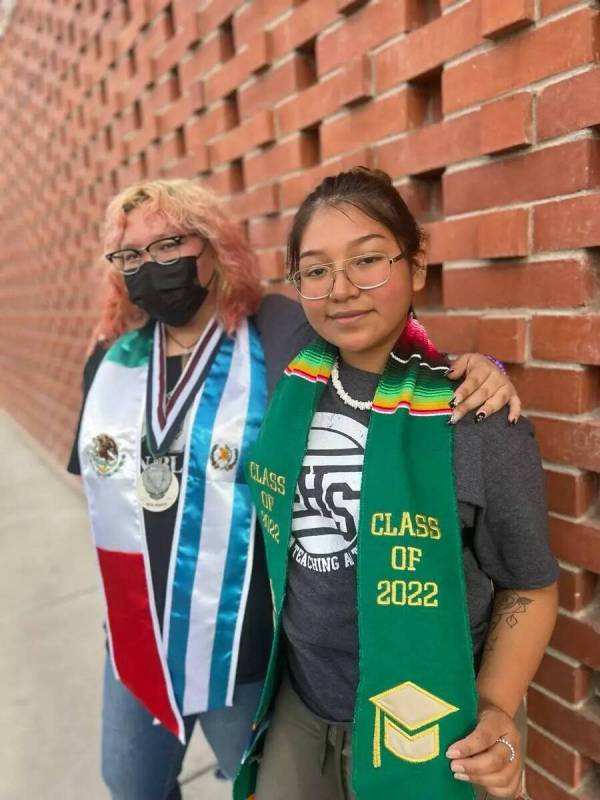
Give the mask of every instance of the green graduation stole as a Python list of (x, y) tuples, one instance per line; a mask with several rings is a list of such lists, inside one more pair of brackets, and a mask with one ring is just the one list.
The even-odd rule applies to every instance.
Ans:
[[(353, 787), (359, 800), (400, 796), (404, 800), (472, 800), (473, 787), (454, 779), (445, 750), (475, 728), (477, 703), (463, 569), (461, 536), (453, 474), (453, 428), (447, 425), (452, 390), (444, 363), (417, 321), (410, 319), (384, 370), (374, 397), (363, 466), (358, 541), (358, 586), (359, 680), (352, 733)], [(319, 338), (291, 361), (276, 389), (256, 443), (250, 451), (245, 471), (264, 534), (275, 612), (275, 639), (267, 679), (255, 726), (259, 730), (269, 710), (277, 678), (281, 612), (284, 605), (293, 501), (311, 423), (337, 354), (335, 348)], [(235, 798), (252, 798), (256, 762), (249, 752), (236, 785)]]

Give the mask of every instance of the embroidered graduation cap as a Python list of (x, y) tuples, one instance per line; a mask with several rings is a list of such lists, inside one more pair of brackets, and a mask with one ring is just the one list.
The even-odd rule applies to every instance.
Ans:
[(398, 758), (411, 763), (422, 763), (436, 758), (439, 754), (439, 721), (459, 709), (423, 689), (412, 682), (408, 681), (370, 698), (376, 709), (373, 742), (373, 766), (377, 768), (381, 766), (382, 713), (383, 715), (383, 737), (385, 748)]

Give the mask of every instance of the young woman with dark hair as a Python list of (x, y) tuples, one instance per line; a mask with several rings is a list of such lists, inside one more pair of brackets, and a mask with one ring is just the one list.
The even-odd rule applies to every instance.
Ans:
[(446, 375), (447, 364), (412, 313), (413, 294), (425, 286), (426, 264), (422, 232), (387, 175), (358, 167), (325, 180), (304, 200), (292, 224), (288, 252), (289, 273), (316, 339), (292, 358), (275, 390), (257, 440), (248, 455), (247, 476), (263, 530), (274, 608), (275, 634), (269, 670), (255, 724), (255, 737), (236, 785), (236, 797), (263, 800), (336, 800), (398, 797), (407, 800), (466, 800), (477, 786), (478, 798), (514, 797), (520, 786), (524, 757), (518, 711), (553, 628), (557, 604), (557, 565), (548, 547), (542, 471), (531, 425), (525, 419), (510, 427), (506, 412), (486, 419), (485, 409), (451, 425), (453, 387)]

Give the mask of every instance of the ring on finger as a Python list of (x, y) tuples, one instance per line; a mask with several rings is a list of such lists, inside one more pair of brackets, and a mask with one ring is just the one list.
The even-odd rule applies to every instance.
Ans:
[(505, 745), (509, 749), (510, 753), (509, 763), (513, 763), (516, 757), (516, 750), (515, 748), (506, 737), (501, 737), (496, 740), (496, 742)]

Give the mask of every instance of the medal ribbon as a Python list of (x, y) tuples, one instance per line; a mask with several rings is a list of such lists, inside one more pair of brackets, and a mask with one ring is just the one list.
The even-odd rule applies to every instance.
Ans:
[[(462, 543), (453, 476), (453, 429), (446, 425), (452, 391), (443, 360), (428, 341), (421, 326), (411, 319), (387, 363), (374, 397), (363, 466), (358, 542), (357, 611), (359, 638), (359, 684), (356, 697), (352, 739), (353, 787), (358, 799), (402, 796), (403, 800), (472, 800), (472, 786), (454, 780), (445, 752), (448, 746), (474, 729), (476, 718), (476, 696), (462, 557)], [(336, 357), (335, 348), (319, 338), (290, 363), (278, 385), (256, 443), (248, 455), (247, 477), (263, 531), (275, 608), (275, 643), (280, 639), (280, 620), (285, 598), (289, 540), (295, 490), (303, 461), (311, 422)], [(256, 721), (257, 727), (268, 712), (276, 684), (277, 655), (274, 649)], [(248, 754), (236, 787), (235, 798), (251, 797), (255, 755)]]
[(146, 431), (148, 447), (153, 457), (158, 457), (166, 453), (177, 434), (188, 410), (206, 377), (226, 333), (214, 317), (209, 323), (194, 349), (169, 399), (167, 401), (166, 378), (166, 348), (164, 327), (161, 322), (155, 325), (147, 388), (146, 415)]

